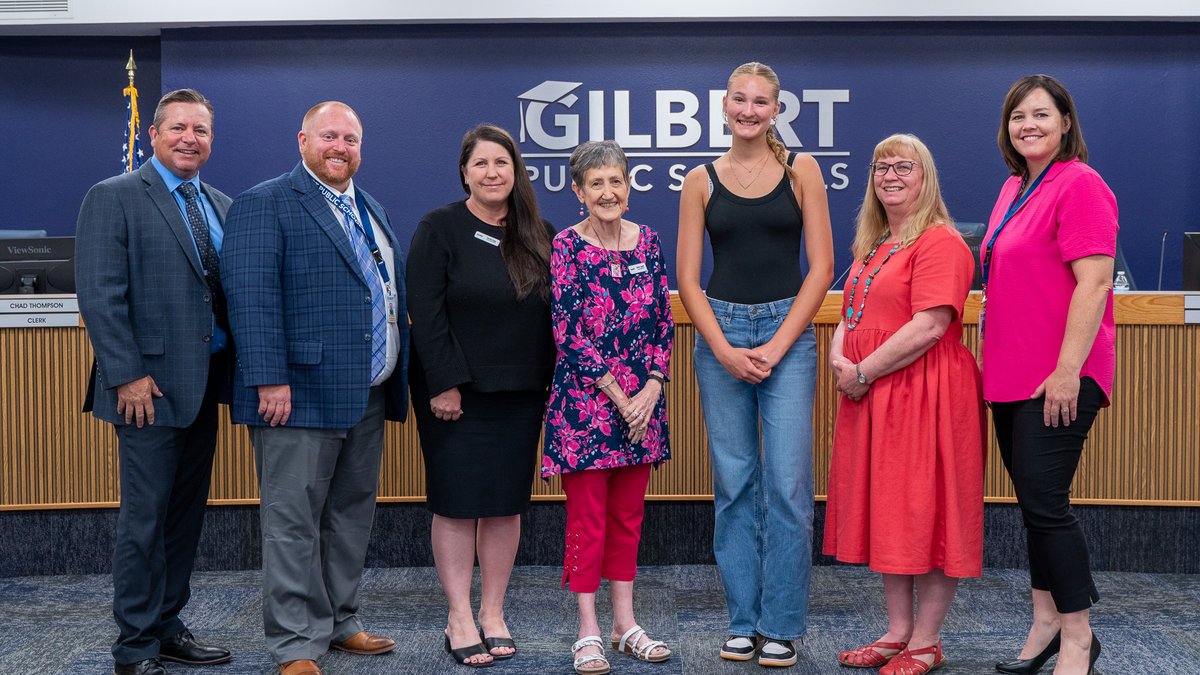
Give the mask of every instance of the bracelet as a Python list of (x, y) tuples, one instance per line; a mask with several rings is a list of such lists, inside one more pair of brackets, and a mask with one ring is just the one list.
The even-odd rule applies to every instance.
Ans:
[(603, 390), (615, 383), (615, 376), (610, 376), (607, 382), (596, 381), (595, 386), (600, 389)]
[(652, 371), (647, 375), (647, 379), (657, 381), (661, 385), (665, 383), (665, 380), (663, 375), (657, 371)]

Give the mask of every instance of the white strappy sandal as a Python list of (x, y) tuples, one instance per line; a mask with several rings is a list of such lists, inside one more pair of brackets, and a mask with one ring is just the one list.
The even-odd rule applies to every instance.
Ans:
[[(574, 670), (579, 675), (604, 675), (610, 672), (610, 665), (603, 653), (603, 644), (599, 635), (582, 637), (572, 645), (572, 651), (576, 656), (574, 660)], [(578, 656), (578, 651), (590, 646), (594, 646), (600, 650), (599, 654)], [(599, 665), (584, 668), (584, 664), (598, 661)]]
[[(619, 641), (613, 639), (612, 646), (615, 651), (633, 656), (639, 660), (650, 663), (659, 663), (668, 660), (672, 653), (663, 642), (650, 639), (645, 630), (636, 624), (622, 636)], [(658, 655), (652, 654), (656, 648), (661, 648), (666, 652)], [(638, 646), (644, 635), (646, 642)]]

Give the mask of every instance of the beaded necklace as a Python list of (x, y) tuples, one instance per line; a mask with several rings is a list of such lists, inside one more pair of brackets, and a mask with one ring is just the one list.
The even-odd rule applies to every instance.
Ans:
[(890, 230), (884, 232), (880, 239), (865, 258), (859, 271), (852, 280), (850, 296), (846, 311), (846, 330), (854, 330), (861, 320), (867, 297), (873, 279), (892, 256), (900, 247), (900, 241), (893, 245), (885, 257), (874, 270), (866, 278), (858, 311), (854, 312), (854, 297), (859, 278), (873, 259), (878, 249), (891, 235)]

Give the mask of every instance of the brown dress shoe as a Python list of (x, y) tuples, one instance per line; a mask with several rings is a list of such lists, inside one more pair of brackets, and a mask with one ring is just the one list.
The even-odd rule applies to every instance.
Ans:
[(382, 636), (373, 635), (365, 631), (360, 632), (343, 641), (330, 644), (331, 648), (342, 651), (360, 655), (374, 655), (386, 653), (395, 649), (396, 645), (395, 640)]
[(306, 660), (297, 660), (286, 662), (280, 665), (280, 675), (322, 675), (322, 671), (314, 660)]

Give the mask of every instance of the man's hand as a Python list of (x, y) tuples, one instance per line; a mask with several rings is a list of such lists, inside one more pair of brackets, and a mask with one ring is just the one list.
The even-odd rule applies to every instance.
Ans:
[(155, 420), (153, 398), (161, 398), (163, 394), (150, 375), (141, 378), (118, 386), (117, 391), (118, 397), (117, 412), (124, 415), (126, 424), (136, 423), (137, 428), (141, 428), (146, 424), (153, 425)]
[(273, 385), (258, 385), (259, 401), (258, 414), (272, 427), (286, 424), (292, 410), (291, 406), (290, 385), (286, 384), (277, 384)]

